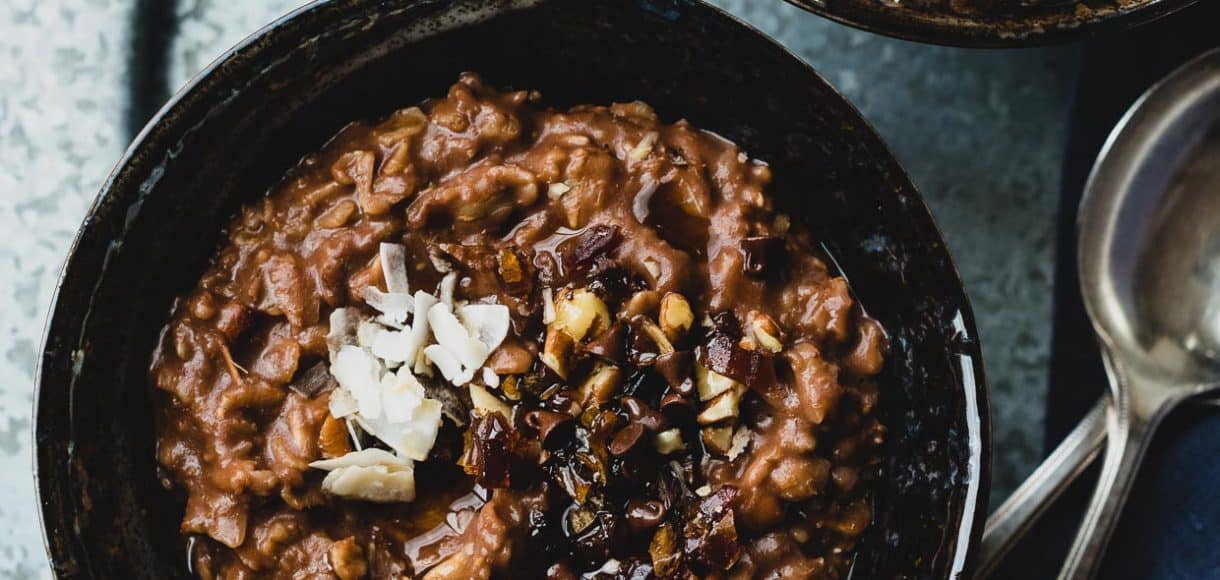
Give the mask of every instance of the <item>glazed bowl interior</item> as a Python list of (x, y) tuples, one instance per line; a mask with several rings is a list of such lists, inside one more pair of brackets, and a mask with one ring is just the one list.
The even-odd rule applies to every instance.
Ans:
[(370, 119), (443, 92), (461, 71), (477, 71), (494, 85), (537, 89), (555, 106), (641, 99), (653, 105), (667, 122), (683, 118), (735, 141), (774, 167), (776, 205), (823, 240), (869, 312), (886, 326), (893, 342), (883, 377), (882, 419), (889, 429), (883, 473), (876, 485), (876, 522), (864, 536), (853, 572), (855, 577), (954, 577), (969, 566), (970, 549), (981, 530), (988, 475), (987, 411), (980, 356), (969, 306), (947, 250), (921, 198), (877, 136), (848, 103), (804, 63), (763, 36), (715, 9), (693, 0), (388, 1), (341, 0), (313, 5), (267, 28), (204, 73), (158, 115), (121, 160), (83, 226), (65, 269), (48, 327), (40, 371), (36, 430), (38, 483), (48, 550), (60, 577), (174, 578), (187, 575), (185, 551), (177, 533), (182, 505), (157, 482), (152, 394), (145, 375), (153, 347), (175, 297), (193, 287), (221, 238), (224, 226), (241, 205), (256, 200), (289, 168), (351, 120)]

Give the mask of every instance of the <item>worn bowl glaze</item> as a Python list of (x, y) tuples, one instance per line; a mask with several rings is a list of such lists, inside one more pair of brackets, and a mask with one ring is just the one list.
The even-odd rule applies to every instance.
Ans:
[(193, 286), (221, 238), (223, 227), (241, 205), (257, 199), (292, 165), (351, 120), (376, 117), (444, 91), (461, 70), (477, 71), (496, 85), (536, 88), (554, 105), (646, 99), (670, 122), (682, 117), (733, 140), (774, 167), (776, 205), (822, 238), (865, 306), (891, 333), (892, 345), (883, 379), (882, 417), (889, 429), (883, 475), (877, 482), (876, 520), (861, 544), (853, 577), (955, 578), (969, 569), (983, 521), (989, 473), (988, 414), (980, 353), (969, 304), (941, 235), (909, 178), (859, 113), (806, 64), (755, 30), (696, 0), (336, 0), (308, 6), (262, 30), (206, 70), (163, 109), (136, 139), (104, 186), (81, 229), (65, 266), (49, 321), (38, 380), (36, 432), (37, 476), (47, 547), (56, 573), (63, 578), (170, 578), (186, 576), (186, 555), (177, 531), (182, 505), (158, 483), (149, 386), (145, 375), (152, 349), (175, 297)]
[(938, 44), (981, 47), (1011, 47), (1049, 44), (1077, 40), (1113, 31), (1125, 30), (1163, 17), (1193, 4), (1199, 0), (786, 0), (790, 3), (833, 20), (868, 31), (910, 40)]

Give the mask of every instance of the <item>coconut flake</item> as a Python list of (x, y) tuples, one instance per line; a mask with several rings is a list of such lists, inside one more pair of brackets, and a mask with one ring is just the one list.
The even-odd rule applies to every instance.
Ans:
[(415, 409), (422, 403), (426, 394), (424, 388), (412, 374), (404, 369), (400, 369), (397, 373), (388, 373), (384, 375), (381, 382), (383, 407), (387, 420), (392, 423), (405, 423), (411, 420)]
[(400, 244), (388, 243), (381, 243), (379, 249), (380, 262), (388, 293), (409, 294), (406, 261), (406, 247)]
[(379, 465), (409, 467), (413, 465), (411, 461), (400, 457), (382, 449), (371, 448), (366, 450), (349, 452), (339, 457), (314, 461), (309, 464), (310, 467), (330, 471), (345, 467), (368, 467)]
[(417, 348), (421, 348), (427, 343), (429, 336), (430, 328), (426, 314), (439, 300), (430, 294), (422, 291), (416, 291), (414, 300), (419, 313), (426, 313), (423, 315), (415, 315), (411, 327), (411, 334), (413, 343), (417, 345)]
[(380, 416), (382, 411), (381, 404), (380, 383), (382, 368), (380, 361), (366, 350), (357, 346), (345, 345), (340, 348), (335, 361), (330, 370), (341, 386), (349, 391), (356, 401), (359, 414), (370, 418)]
[(482, 370), (482, 375), (483, 381), (489, 388), (497, 388), (500, 384), (500, 378), (491, 368), (485, 367)]
[(370, 348), (376, 340), (377, 336), (384, 331), (383, 327), (375, 322), (368, 320), (361, 320), (357, 325), (355, 345), (364, 348)]
[(413, 412), (411, 420), (401, 433), (400, 445), (397, 449), (407, 457), (421, 461), (426, 459), (435, 443), (442, 421), (443, 406), (441, 402), (433, 399), (423, 399)]
[(337, 458), (315, 461), (309, 464), (313, 468), (329, 471), (322, 484), (323, 490), (337, 496), (381, 502), (402, 502), (413, 501), (415, 494), (415, 486), (412, 461), (381, 449), (372, 448), (348, 453)]
[(377, 465), (366, 467), (345, 467), (336, 469), (327, 474), (322, 483), (322, 490), (337, 496), (382, 503), (403, 502), (413, 501), (415, 497), (415, 485), (413, 467)]
[(372, 353), (388, 362), (397, 363), (414, 362), (417, 353), (422, 341), (417, 342), (414, 335), (410, 329), (398, 330), (388, 330), (380, 329), (370, 345)]
[(458, 314), (463, 324), (471, 336), (483, 343), (489, 352), (498, 347), (507, 335), (511, 323), (511, 319), (508, 307), (500, 304), (468, 304), (458, 308)]
[(424, 349), (424, 353), (430, 362), (435, 365), (445, 379), (455, 384), (465, 384), (457, 382), (463, 375), (463, 370), (461, 362), (458, 359), (442, 346), (434, 344), (429, 346)]
[(332, 392), (328, 402), (328, 407), (331, 415), (337, 418), (345, 418), (358, 412), (359, 408), (354, 398), (347, 389), (341, 388), (333, 391)]
[(460, 362), (465, 369), (472, 372), (482, 366), (490, 353), (488, 346), (473, 337), (467, 329), (452, 312), (447, 304), (441, 303), (430, 308), (427, 315), (434, 336), (438, 344), (446, 350)]
[(368, 305), (382, 314), (387, 321), (397, 325), (405, 324), (409, 314), (413, 312), (413, 301), (411, 295), (404, 293), (391, 293), (383, 292), (375, 287), (369, 286), (364, 289), (362, 296)]

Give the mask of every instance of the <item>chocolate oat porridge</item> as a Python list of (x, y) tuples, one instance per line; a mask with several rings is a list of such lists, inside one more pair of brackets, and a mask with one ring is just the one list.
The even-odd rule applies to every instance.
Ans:
[(773, 210), (766, 192), (771, 170), (728, 141), (683, 122), (665, 124), (642, 102), (548, 110), (534, 91), (499, 92), (464, 74), (445, 97), (399, 111), (375, 124), (354, 123), (301, 163), (264, 199), (243, 209), (197, 287), (177, 302), (149, 370), (158, 398), (158, 453), (162, 483), (185, 498), (182, 525), (193, 573), (202, 578), (839, 578), (847, 575), (857, 539), (872, 519), (869, 493), (885, 429), (873, 416), (886, 341), (882, 327), (864, 314), (810, 237)]

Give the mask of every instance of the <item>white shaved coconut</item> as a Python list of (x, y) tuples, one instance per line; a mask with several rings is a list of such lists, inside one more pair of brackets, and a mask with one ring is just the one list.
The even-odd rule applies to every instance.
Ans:
[(406, 502), (414, 501), (415, 496), (415, 485), (413, 467), (377, 465), (366, 467), (344, 467), (336, 469), (327, 474), (322, 483), (322, 490), (336, 496), (381, 503)]
[(443, 404), (435, 399), (423, 399), (412, 415), (411, 420), (401, 434), (399, 452), (410, 458), (421, 461), (426, 459), (436, 440), (442, 421)]
[[(417, 376), (432, 377), (434, 376), (432, 366), (429, 364), (430, 360), (426, 354), (424, 349), (420, 348), (418, 352), (414, 366), (414, 371)], [(425, 319), (427, 317), (420, 317)]]
[(382, 363), (365, 349), (351, 345), (345, 345), (340, 348), (330, 369), (337, 382), (353, 396), (358, 406), (358, 413), (367, 417), (378, 417), (382, 414), (380, 384), (382, 369)]
[(412, 461), (402, 458), (382, 449), (371, 448), (366, 450), (349, 452), (342, 456), (330, 459), (318, 460), (310, 463), (309, 467), (330, 471), (344, 467), (369, 467), (377, 465), (412, 467)]
[(363, 318), (358, 309), (345, 307), (332, 310), (329, 319), (329, 330), (326, 338), (329, 354), (329, 359), (332, 365), (339, 349), (343, 344), (352, 344), (356, 336), (358, 326)]
[(507, 335), (511, 322), (510, 313), (508, 307), (500, 304), (469, 304), (458, 307), (458, 315), (463, 325), (471, 336), (483, 343), (489, 353), (499, 346)]
[(440, 345), (434, 344), (425, 348), (424, 352), (429, 361), (440, 370), (445, 379), (456, 385), (462, 385), (469, 381), (469, 376), (462, 380), (465, 375), (461, 362), (452, 354), (446, 349)]
[(454, 296), (457, 280), (457, 274), (451, 272), (446, 274), (440, 283), (439, 292), (439, 298), (442, 303), (452, 306), (454, 300)]
[(417, 342), (414, 335), (410, 329), (398, 330), (388, 330), (380, 329), (376, 335), (370, 346), (372, 353), (376, 356), (388, 362), (397, 363), (413, 362), (423, 341)]
[(332, 391), (328, 403), (328, 407), (331, 415), (337, 418), (345, 418), (358, 412), (358, 406), (355, 400), (347, 389), (340, 388)]
[[(426, 315), (415, 315), (411, 327), (411, 338), (417, 349), (421, 349), (428, 341), (430, 334), (430, 326)], [(416, 291), (414, 299), (416, 308), (418, 313), (426, 313), (438, 302), (437, 298), (423, 291)], [(415, 354), (420, 360), (424, 360), (421, 353)], [(417, 366), (416, 373), (420, 372)]]
[(384, 292), (374, 287), (370, 286), (365, 288), (362, 296), (368, 305), (382, 314), (385, 319), (397, 325), (405, 324), (405, 322), (414, 309), (411, 295), (404, 293), (390, 293)]
[(311, 462), (310, 467), (329, 471), (322, 484), (323, 490), (337, 496), (380, 502), (411, 502), (415, 495), (415, 485), (413, 473), (413, 462), (381, 449), (367, 449), (347, 453), (341, 457)]
[(387, 420), (392, 423), (404, 423), (410, 421), (415, 410), (422, 402), (426, 394), (424, 388), (412, 374), (403, 368), (396, 373), (386, 373), (381, 380), (383, 409)]
[(356, 414), (355, 418), (362, 429), (379, 439), (401, 456), (420, 461), (425, 460), (434, 444), (442, 421), (442, 403), (433, 399), (423, 399), (415, 408), (406, 422), (392, 422), (384, 417), (369, 419)]
[(447, 304), (441, 303), (430, 308), (427, 314), (432, 331), (437, 343), (455, 357), (467, 369), (477, 369), (485, 362), (490, 352), (486, 345), (471, 336), (467, 330), (452, 312)]
[(511, 417), (512, 412), (510, 407), (482, 386), (475, 384), (470, 384), (469, 389), (472, 403), (474, 407), (479, 414), (485, 414), (499, 412), (503, 417), (507, 418)]
[(406, 249), (403, 245), (391, 243), (381, 243), (379, 251), (380, 262), (388, 293), (409, 294), (406, 261)]
[(491, 388), (497, 388), (500, 384), (500, 377), (490, 368), (484, 367), (482, 371), (482, 377), (485, 384)]
[(355, 345), (364, 348), (370, 348), (374, 343), (378, 334), (384, 331), (383, 327), (375, 322), (368, 320), (362, 320), (357, 324)]

